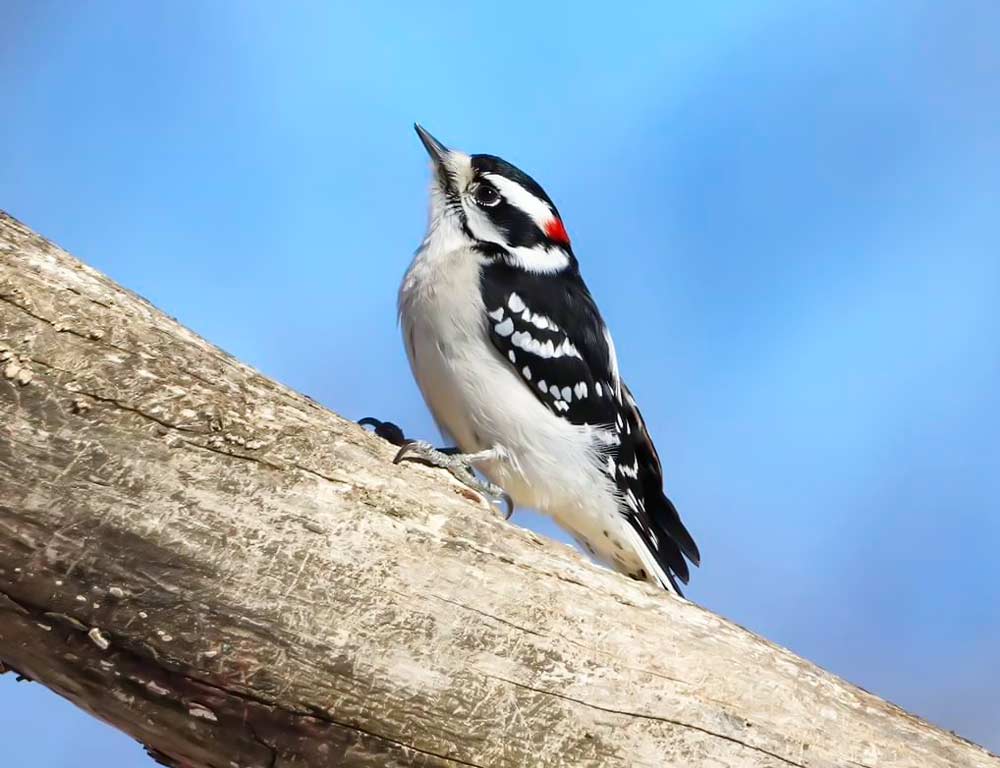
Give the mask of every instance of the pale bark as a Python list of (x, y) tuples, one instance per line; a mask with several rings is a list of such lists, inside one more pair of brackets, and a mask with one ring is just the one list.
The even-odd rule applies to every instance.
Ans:
[(567, 548), (502, 521), (480, 500), (469, 498), (445, 472), (390, 464), (393, 446), (255, 372), (9, 218), (0, 219), (0, 660), (144, 743), (168, 764), (198, 766), (757, 766), (1000, 767), (1000, 759), (853, 686), (705, 610), (590, 564)]

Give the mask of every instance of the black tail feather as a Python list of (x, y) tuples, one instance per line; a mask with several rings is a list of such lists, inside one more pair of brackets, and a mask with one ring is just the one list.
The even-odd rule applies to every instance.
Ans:
[(684, 525), (673, 503), (665, 495), (661, 494), (662, 504), (656, 506), (652, 511), (652, 516), (671, 540), (675, 542), (680, 551), (696, 566), (700, 566), (700, 552), (693, 538)]

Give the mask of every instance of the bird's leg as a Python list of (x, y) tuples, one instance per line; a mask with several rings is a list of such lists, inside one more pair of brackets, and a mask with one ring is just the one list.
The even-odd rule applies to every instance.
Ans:
[(499, 503), (502, 507), (504, 520), (510, 519), (514, 506), (511, 497), (501, 488), (488, 480), (481, 480), (476, 476), (474, 466), (476, 462), (499, 458), (501, 451), (495, 448), (467, 454), (460, 453), (457, 448), (448, 448), (438, 449), (424, 441), (413, 440), (408, 442), (401, 447), (393, 461), (397, 464), (405, 460), (413, 460), (433, 466), (445, 469), (461, 483), (489, 499), (491, 503)]
[(394, 459), (394, 464), (406, 460), (414, 460), (433, 466), (444, 468), (465, 486), (486, 497), (492, 503), (499, 503), (503, 508), (504, 520), (511, 519), (514, 507), (511, 497), (501, 488), (492, 482), (480, 480), (475, 473), (474, 462), (498, 458), (502, 452), (496, 449), (491, 449), (471, 454), (461, 454), (456, 446), (437, 449), (427, 442), (414, 440), (406, 437), (399, 426), (389, 421), (384, 421), (371, 417), (366, 417), (357, 422), (363, 426), (371, 426), (375, 434), (392, 443), (401, 447)]

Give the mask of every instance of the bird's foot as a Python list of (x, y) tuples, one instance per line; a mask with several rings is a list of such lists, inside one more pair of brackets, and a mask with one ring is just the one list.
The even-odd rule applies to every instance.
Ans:
[(371, 417), (364, 417), (358, 423), (359, 425), (372, 427), (374, 434), (398, 446), (404, 446), (414, 441), (405, 437), (402, 429), (397, 425), (390, 421), (384, 421)]
[(484, 457), (479, 454), (460, 454), (457, 449), (437, 449), (425, 441), (411, 440), (402, 445), (393, 462), (397, 464), (403, 461), (418, 461), (425, 464), (445, 469), (462, 484), (485, 497), (492, 503), (500, 505), (504, 519), (508, 521), (513, 513), (514, 506), (510, 495), (497, 485), (487, 480), (481, 480), (476, 476), (473, 462)]

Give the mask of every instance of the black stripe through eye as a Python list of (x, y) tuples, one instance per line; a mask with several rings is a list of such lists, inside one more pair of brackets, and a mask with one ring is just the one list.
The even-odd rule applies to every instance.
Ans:
[(547, 243), (544, 233), (539, 228), (533, 218), (524, 211), (501, 198), (499, 203), (483, 210), (496, 227), (505, 234), (505, 239), (508, 246), (513, 247), (525, 247), (530, 248)]

